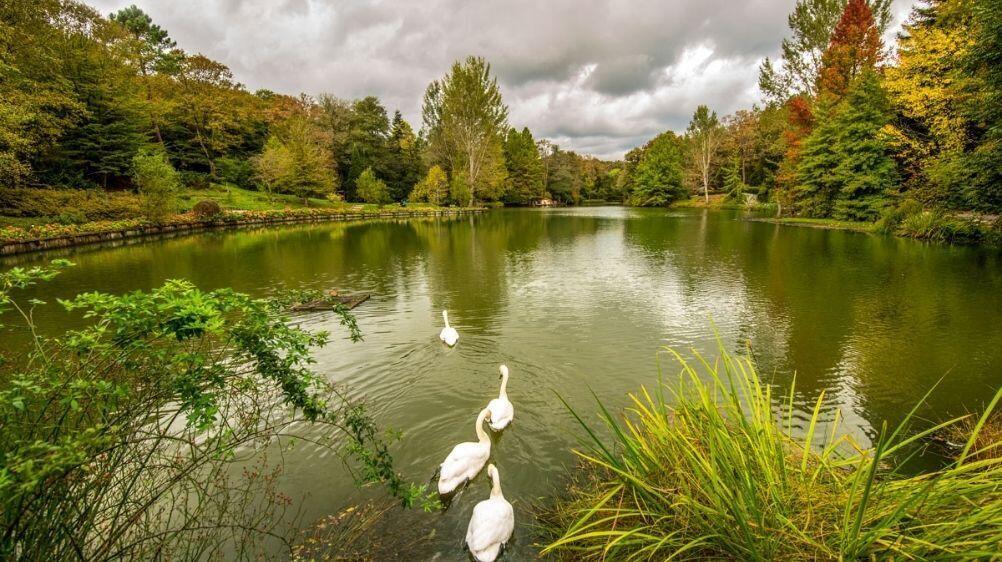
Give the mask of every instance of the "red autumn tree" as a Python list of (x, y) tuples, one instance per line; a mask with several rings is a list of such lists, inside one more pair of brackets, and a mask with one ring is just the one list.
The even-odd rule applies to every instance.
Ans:
[(797, 179), (796, 172), (800, 159), (802, 142), (811, 132), (815, 120), (809, 99), (801, 94), (789, 99), (785, 105), (786, 117), (786, 126), (782, 134), (784, 149), (783, 159), (780, 161), (776, 176), (776, 187), (771, 197), (774, 202), (778, 204), (778, 214), (782, 214), (783, 210), (792, 208)]
[(866, 70), (874, 68), (883, 60), (883, 46), (879, 31), (871, 9), (866, 0), (849, 0), (839, 20), (834, 29), (828, 46), (822, 57), (822, 67), (819, 78), (818, 91), (823, 95), (829, 95), (839, 98), (845, 95), (854, 79)]
[(790, 99), (786, 104), (787, 114), (787, 126), (783, 132), (783, 137), (785, 148), (784, 158), (780, 165), (777, 175), (777, 183), (784, 187), (792, 187), (795, 182), (795, 174), (796, 164), (799, 159), (801, 143), (810, 133), (814, 122), (814, 116), (808, 99), (799, 95)]

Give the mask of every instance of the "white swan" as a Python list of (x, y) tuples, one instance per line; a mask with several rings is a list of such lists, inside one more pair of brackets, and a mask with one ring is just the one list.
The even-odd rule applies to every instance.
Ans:
[(455, 446), (440, 467), (438, 486), (439, 493), (443, 495), (452, 492), (459, 486), (475, 477), (483, 467), (490, 455), (491, 441), (483, 426), (484, 421), (490, 417), (490, 411), (486, 408), (479, 413), (476, 423), (477, 442), (464, 442)]
[(445, 322), (445, 327), (441, 330), (439, 338), (450, 347), (455, 346), (459, 339), (459, 335), (457, 331), (449, 325), (449, 323), (447, 311), (443, 310), (442, 315)]
[(500, 365), (501, 383), (499, 397), (490, 401), (487, 408), (490, 412), (490, 428), (495, 431), (500, 431), (506, 428), (513, 419), (514, 413), (513, 405), (509, 400), (506, 393), (506, 387), (509, 376), (508, 368), (504, 365)]
[(466, 542), (475, 559), (479, 562), (493, 562), (497, 557), (502, 547), (510, 538), (514, 529), (514, 515), (512, 506), (504, 497), (502, 493), (499, 476), (495, 466), (491, 464), (488, 468), (488, 473), (492, 480), (493, 484), (490, 498), (479, 502), (474, 508), (466, 536)]

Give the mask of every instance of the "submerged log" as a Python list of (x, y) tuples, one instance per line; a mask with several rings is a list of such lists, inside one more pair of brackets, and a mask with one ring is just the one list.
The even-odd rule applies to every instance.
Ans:
[(339, 304), (344, 306), (350, 311), (370, 298), (370, 294), (364, 293), (341, 295), (336, 289), (328, 293), (325, 297), (310, 301), (296, 304), (290, 309), (295, 312), (331, 311), (334, 306)]

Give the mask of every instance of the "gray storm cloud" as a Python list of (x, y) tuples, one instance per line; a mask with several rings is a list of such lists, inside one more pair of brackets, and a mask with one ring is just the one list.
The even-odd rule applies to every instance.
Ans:
[[(529, 126), (537, 137), (549, 138), (566, 148), (606, 158), (620, 158), (624, 152), (665, 129), (682, 130), (697, 105), (705, 103), (722, 115), (757, 102), (757, 65), (766, 56), (775, 57), (794, 1), (680, 0), (519, 0), (470, 2), (465, 0), (385, 1), (348, 0), (92, 0), (88, 2), (106, 14), (135, 2), (170, 32), (183, 49), (203, 53), (230, 66), (238, 80), (253, 89), (266, 88), (291, 94), (329, 92), (342, 97), (379, 96), (390, 111), (399, 109), (419, 127), (421, 98), (428, 83), (444, 74), (453, 60), (472, 54), (488, 58), (501, 84), (514, 126)], [(907, 13), (911, 0), (898, 0), (895, 10), (898, 22)]]

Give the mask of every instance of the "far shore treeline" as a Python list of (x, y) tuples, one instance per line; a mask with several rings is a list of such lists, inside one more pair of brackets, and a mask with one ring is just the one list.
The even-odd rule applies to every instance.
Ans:
[(443, 79), (430, 84), (424, 98), (423, 122), (419, 130), (373, 96), (350, 100), (326, 93), (294, 96), (265, 90), (247, 91), (224, 64), (185, 50), (135, 5), (104, 17), (83, 3), (55, 0), (13, 0), (0, 6), (0, 188), (44, 187), (120, 191), (140, 188), (135, 176), (137, 157), (159, 156), (178, 172), (181, 185), (194, 189), (220, 185), (299, 196), (382, 203), (415, 198), (439, 204), (502, 203), (520, 205), (548, 197), (570, 204), (583, 199), (621, 200), (620, 187), (615, 180), (616, 164), (566, 151), (508, 123), (508, 112), (487, 61), (473, 57), (457, 62)]
[[(424, 92), (422, 123), (414, 125), (373, 96), (350, 100), (326, 93), (296, 95), (244, 88), (223, 64), (179, 47), (168, 33), (134, 5), (105, 17), (83, 4), (65, 0), (9, 0), (0, 9), (0, 214), (45, 216), (39, 191), (128, 192), (162, 194), (166, 191), (232, 188), (302, 200), (332, 202), (530, 205), (547, 199), (567, 205), (599, 201), (663, 207), (696, 194), (708, 204), (713, 193), (735, 204), (766, 204), (779, 215), (876, 223), (885, 231), (905, 230), (928, 239), (960, 218), (997, 231), (1002, 191), (1002, 0), (930, 0), (917, 4), (893, 46), (884, 43), (891, 0), (798, 0), (789, 18), (790, 36), (782, 40), (780, 61), (765, 60), (760, 69), (761, 103), (723, 117), (699, 104), (685, 132), (665, 131), (615, 163), (574, 153), (513, 124), (488, 61), (474, 56), (458, 61)], [(91, 213), (70, 213), (67, 220), (91, 218)], [(151, 181), (159, 169), (170, 181)]]

